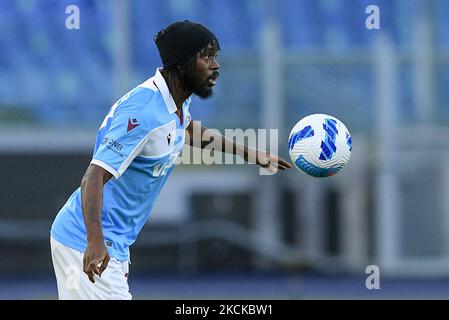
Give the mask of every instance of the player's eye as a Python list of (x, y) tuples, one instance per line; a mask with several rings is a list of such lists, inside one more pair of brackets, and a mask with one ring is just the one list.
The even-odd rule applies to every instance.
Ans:
[(210, 52), (206, 54), (206, 58), (209, 60), (210, 59), (217, 59), (218, 55), (219, 54), (215, 54), (211, 52)]

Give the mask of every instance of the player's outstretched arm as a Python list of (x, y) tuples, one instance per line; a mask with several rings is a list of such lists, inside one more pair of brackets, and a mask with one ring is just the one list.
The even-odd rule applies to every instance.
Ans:
[[(246, 145), (238, 143), (214, 131), (210, 130), (206, 135), (211, 138), (211, 140), (205, 141), (201, 138), (208, 129), (207, 127), (201, 125), (201, 123), (197, 121), (192, 121), (186, 130), (186, 144), (203, 149), (211, 145), (211, 141), (220, 141), (214, 144), (214, 149), (217, 151), (226, 152), (240, 156), (249, 163), (254, 163), (266, 168), (277, 168), (283, 170), (291, 168), (291, 164), (284, 159), (276, 155), (271, 154), (263, 150), (257, 150)], [(195, 132), (200, 132), (200, 134), (195, 134)]]
[(248, 158), (250, 163), (252, 158), (253, 159), (257, 159), (256, 163), (262, 167), (266, 168), (270, 168), (271, 166), (271, 169), (276, 168), (283, 170), (292, 168), (291, 164), (281, 157), (274, 155), (269, 152), (262, 150), (255, 150), (253, 149), (249, 152), (253, 154), (252, 155), (250, 154)]
[(103, 201), (103, 186), (112, 176), (108, 171), (97, 165), (91, 164), (83, 177), (81, 185), (82, 209), (87, 235), (87, 246), (83, 260), (83, 270), (88, 276), (90, 281), (94, 283), (94, 273), (100, 276), (107, 266), (110, 258), (106, 247), (104, 241), (101, 220), (101, 213)]

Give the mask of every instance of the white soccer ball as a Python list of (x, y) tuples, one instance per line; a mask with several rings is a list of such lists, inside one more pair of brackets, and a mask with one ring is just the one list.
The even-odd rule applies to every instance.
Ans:
[(288, 142), (289, 152), (290, 157), (296, 168), (313, 177), (326, 177), (336, 175), (349, 161), (352, 150), (352, 138), (346, 126), (340, 121), (334, 117), (324, 114), (313, 114), (302, 119), (295, 125), (290, 134)]

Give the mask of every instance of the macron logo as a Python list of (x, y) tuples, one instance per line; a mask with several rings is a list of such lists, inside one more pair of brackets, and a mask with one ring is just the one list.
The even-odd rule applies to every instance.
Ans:
[(140, 125), (140, 124), (137, 123), (137, 119), (132, 119), (130, 117), (128, 121), (127, 132), (129, 132)]

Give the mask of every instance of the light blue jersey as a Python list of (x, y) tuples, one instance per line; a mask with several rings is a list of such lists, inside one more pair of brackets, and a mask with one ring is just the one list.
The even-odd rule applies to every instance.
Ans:
[[(172, 169), (182, 149), (185, 138), (185, 128), (190, 124), (189, 99), (183, 104), (183, 123), (176, 114), (176, 105), (159, 70), (154, 76), (122, 97), (112, 108), (104, 120), (98, 132), (93, 157), (91, 163), (102, 167), (114, 176), (105, 184), (103, 192), (102, 224), (105, 243), (111, 256), (121, 261), (129, 260), (129, 246), (133, 244), (148, 218), (154, 203)], [(84, 252), (87, 245), (87, 239), (81, 203), (81, 191), (79, 187), (70, 197), (58, 214), (51, 228), (51, 235), (58, 241), (76, 250)]]

